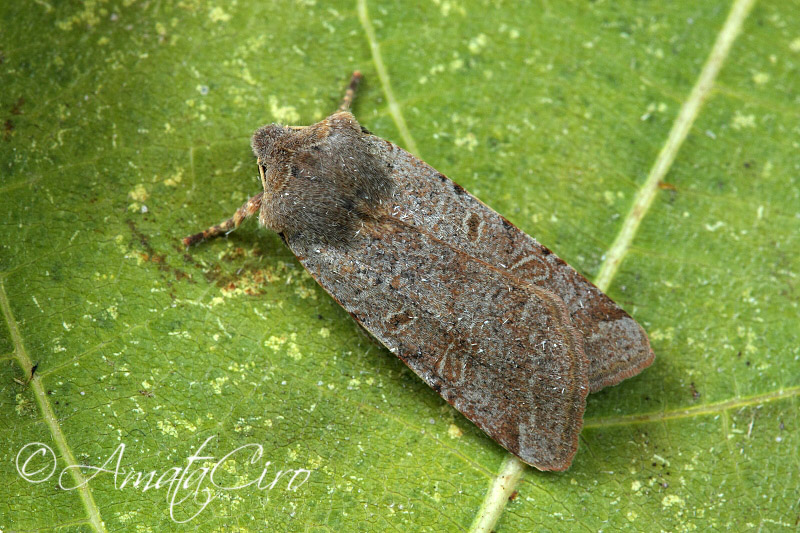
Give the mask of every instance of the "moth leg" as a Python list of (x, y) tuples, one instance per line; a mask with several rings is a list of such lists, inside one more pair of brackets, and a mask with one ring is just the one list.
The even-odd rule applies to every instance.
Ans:
[(262, 202), (263, 192), (252, 197), (239, 207), (232, 217), (219, 224), (211, 227), (201, 232), (185, 237), (182, 241), (187, 247), (204, 240), (217, 237), (229, 233), (235, 229), (247, 218), (259, 212)]
[(356, 91), (360, 82), (362, 78), (360, 71), (355, 71), (352, 75), (350, 82), (346, 90), (345, 95), (337, 111), (348, 111), (354, 99)]

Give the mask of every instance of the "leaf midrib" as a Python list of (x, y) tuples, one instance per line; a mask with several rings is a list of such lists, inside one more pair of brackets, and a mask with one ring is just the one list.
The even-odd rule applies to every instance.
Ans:
[[(43, 419), (50, 431), (57, 448), (65, 462), (86, 511), (89, 523), (95, 531), (105, 533), (106, 529), (85, 477), (81, 473), (72, 451), (62, 431), (41, 381), (41, 377), (34, 375), (28, 383), (37, 402)], [(13, 356), (22, 369), (25, 376), (31, 376), (33, 365), (25, 347), (16, 321), (13, 315), (5, 289), (4, 279), (0, 278), (0, 308), (9, 331), (14, 348)]]

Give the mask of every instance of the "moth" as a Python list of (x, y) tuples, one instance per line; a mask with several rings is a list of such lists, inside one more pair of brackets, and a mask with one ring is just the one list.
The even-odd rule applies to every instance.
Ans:
[(186, 246), (230, 232), (256, 213), (260, 225), (277, 232), (310, 274), (352, 317), (454, 407), (520, 460), (541, 470), (566, 470), (577, 450), (587, 395), (640, 373), (655, 360), (645, 331), (618, 305), (564, 261), (438, 171), (405, 150), (367, 131), (348, 110), (362, 75), (355, 72), (339, 110), (318, 123), (305, 127), (272, 124), (259, 128), (251, 138), (263, 191), (251, 198), (226, 221), (182, 240)]

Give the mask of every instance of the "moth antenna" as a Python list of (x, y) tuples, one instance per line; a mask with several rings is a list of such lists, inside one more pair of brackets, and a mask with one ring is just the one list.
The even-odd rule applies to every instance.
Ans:
[(211, 227), (201, 232), (185, 237), (182, 241), (185, 246), (190, 246), (204, 240), (214, 238), (229, 233), (239, 227), (242, 222), (247, 218), (259, 212), (262, 202), (263, 192), (252, 197), (239, 207), (232, 217), (219, 224)]
[(337, 111), (348, 111), (355, 97), (355, 94), (362, 78), (360, 71), (354, 71), (341, 103)]

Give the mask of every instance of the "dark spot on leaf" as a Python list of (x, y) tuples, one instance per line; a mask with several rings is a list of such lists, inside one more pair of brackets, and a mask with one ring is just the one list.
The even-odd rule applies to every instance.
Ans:
[(3, 131), (4, 129), (3, 136), (4, 140), (8, 141), (10, 138), (12, 133), (15, 128), (13, 121), (11, 119), (7, 119), (4, 124), (4, 126)]
[(22, 97), (20, 97), (11, 108), (11, 113), (14, 115), (18, 115), (22, 114), (22, 113), (21, 109), (25, 102), (25, 99)]

